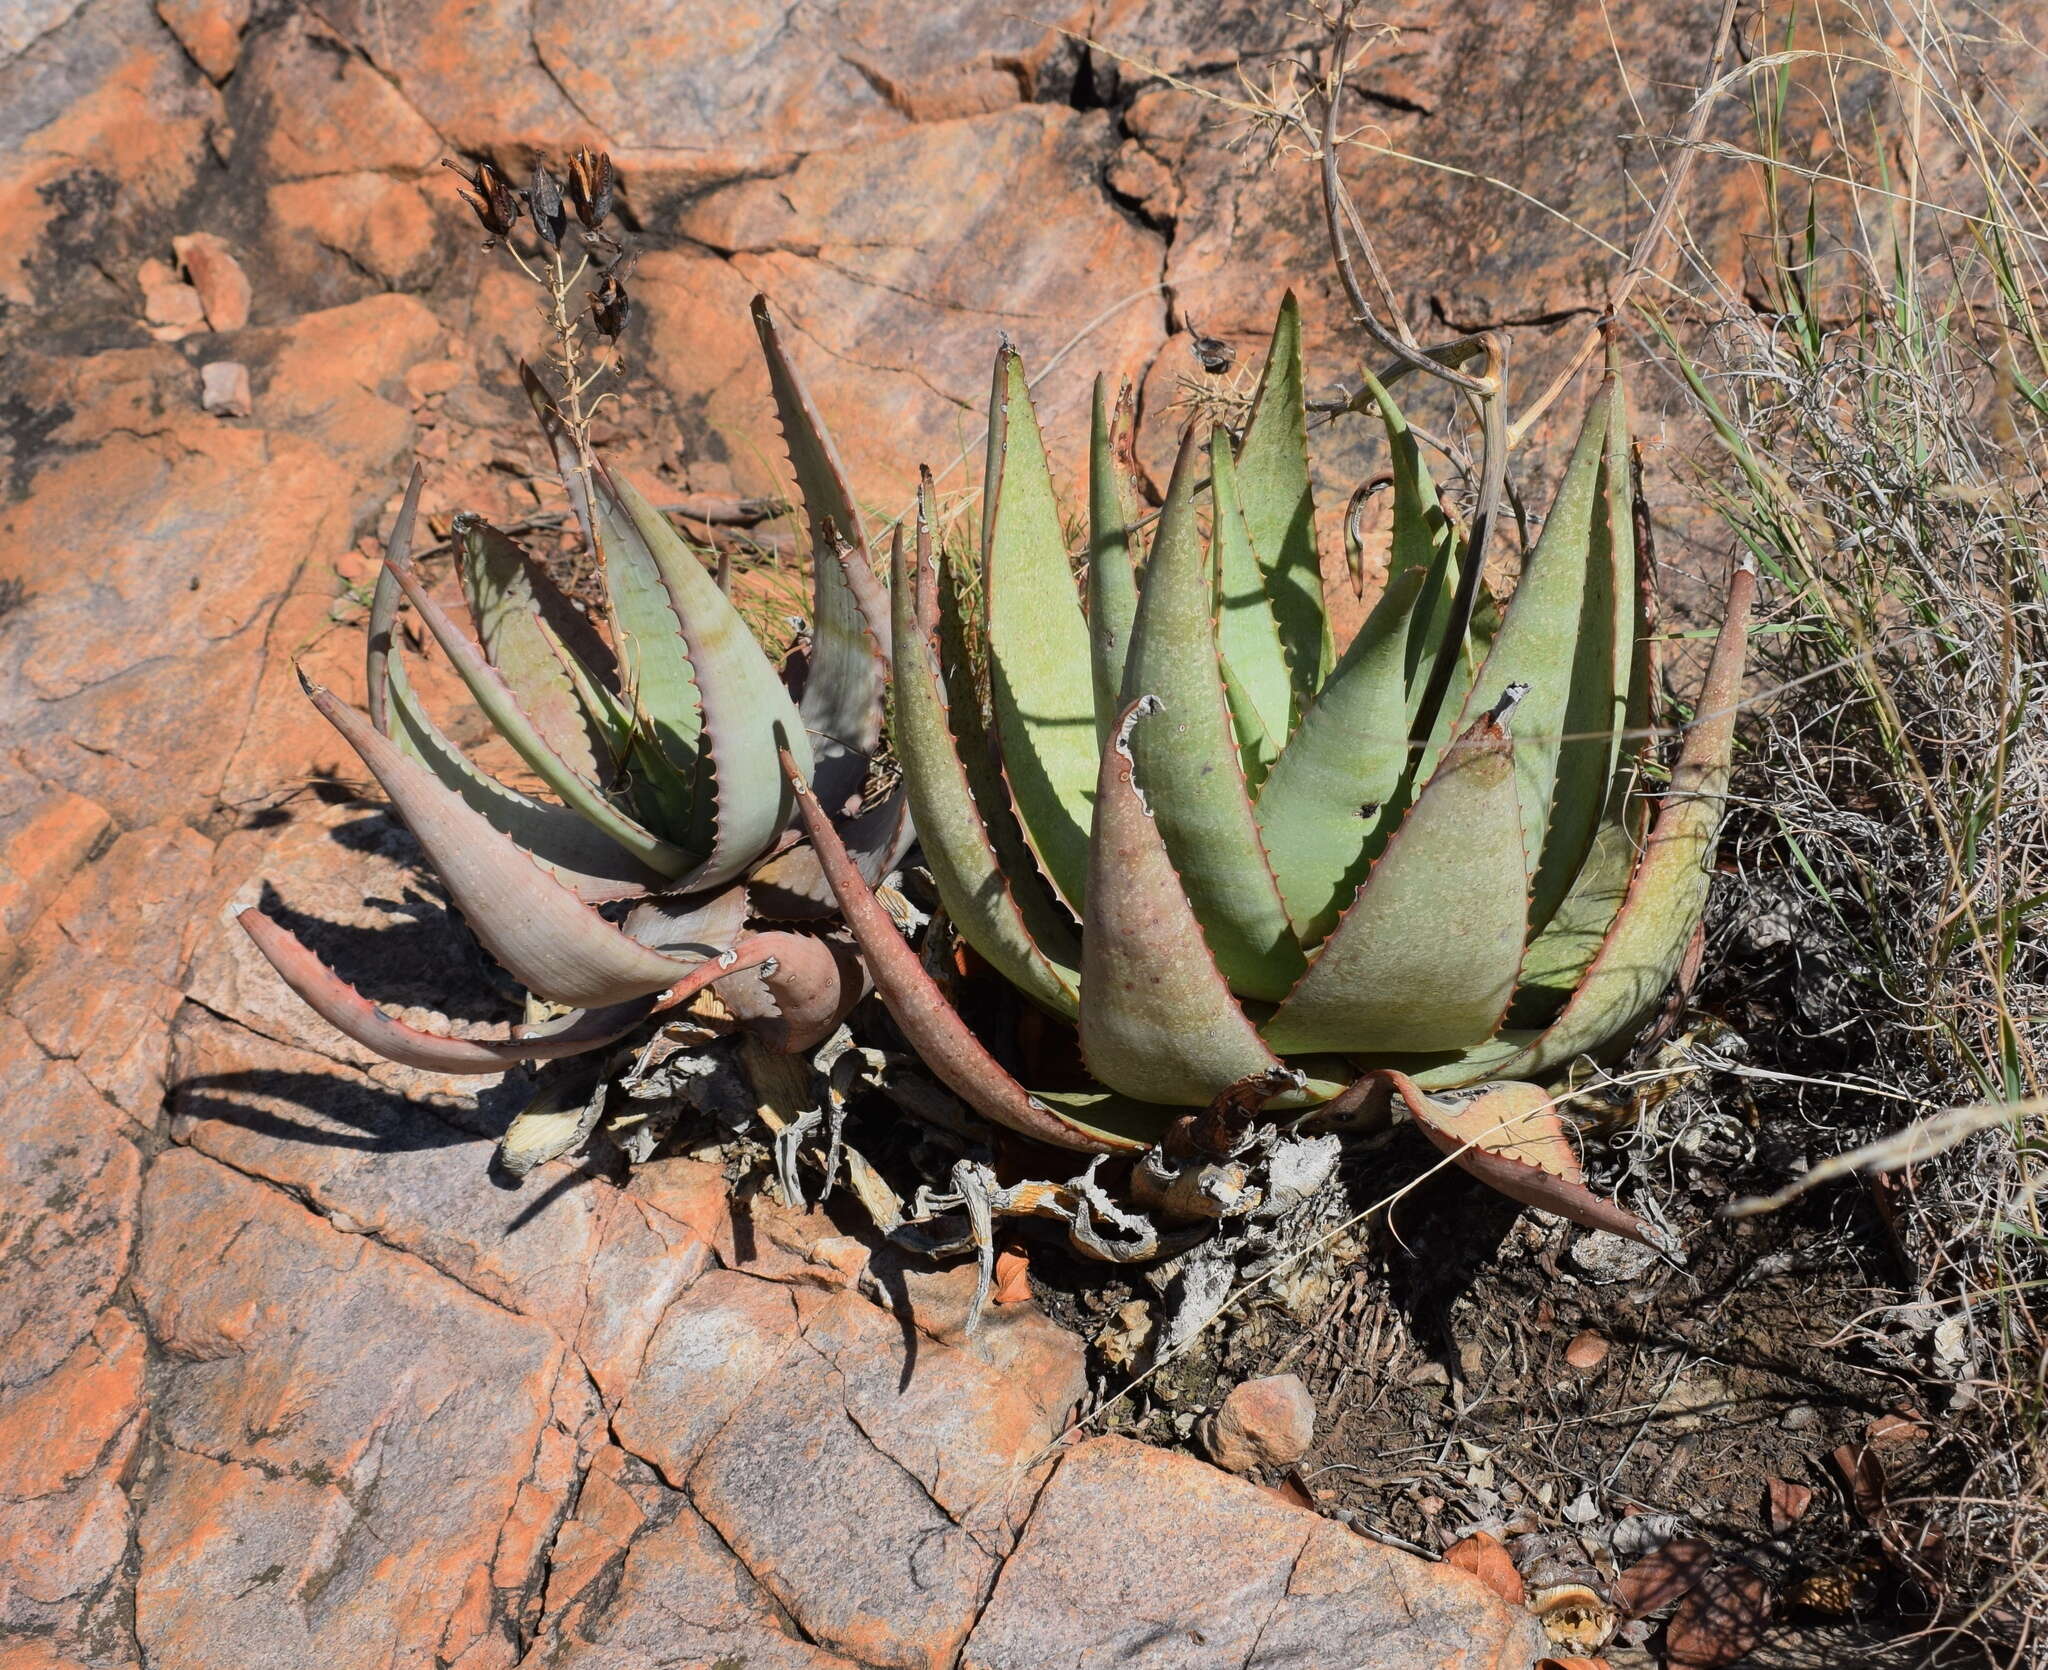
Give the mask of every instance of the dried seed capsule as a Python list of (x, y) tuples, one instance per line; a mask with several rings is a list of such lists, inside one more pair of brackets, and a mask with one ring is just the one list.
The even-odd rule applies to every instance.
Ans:
[(597, 230), (610, 214), (616, 178), (612, 161), (608, 153), (579, 148), (570, 159), (567, 187), (569, 201), (582, 225), (591, 232)]
[(614, 340), (622, 333), (630, 316), (631, 306), (630, 296), (616, 273), (607, 273), (598, 289), (591, 295), (590, 308), (594, 323), (601, 334)]
[(520, 215), (522, 206), (521, 199), (491, 162), (479, 159), (473, 172), (464, 172), (456, 162), (449, 160), (443, 164), (452, 169), (472, 187), (472, 191), (458, 193), (471, 207), (486, 230), (496, 237), (507, 237)]
[(541, 241), (549, 248), (558, 247), (567, 221), (560, 185), (549, 172), (543, 162), (535, 161), (530, 185), (526, 195), (527, 206)]

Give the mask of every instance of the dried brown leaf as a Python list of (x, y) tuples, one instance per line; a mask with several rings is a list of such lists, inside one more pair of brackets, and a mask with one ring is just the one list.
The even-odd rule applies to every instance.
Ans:
[(1760, 1642), (1771, 1617), (1774, 1595), (1764, 1575), (1744, 1565), (1729, 1565), (1711, 1572), (1688, 1594), (1666, 1630), (1666, 1670), (1718, 1670), (1746, 1656)]
[(1521, 1605), (1526, 1597), (1524, 1581), (1504, 1546), (1491, 1535), (1480, 1531), (1460, 1540), (1445, 1551), (1444, 1561), (1479, 1578), (1511, 1605)]

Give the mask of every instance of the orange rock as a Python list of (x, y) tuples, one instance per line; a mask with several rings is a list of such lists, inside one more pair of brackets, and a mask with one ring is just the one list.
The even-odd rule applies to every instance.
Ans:
[(0, 965), (11, 963), (18, 937), (30, 927), (110, 828), (106, 811), (83, 796), (59, 789), (41, 794), (0, 818)]
[(265, 179), (276, 181), (343, 175), (353, 171), (415, 173), (434, 167), (444, 150), (440, 138), (398, 88), (307, 12), (286, 15), (282, 28), (264, 31), (252, 42), (238, 81), (257, 93), (268, 120), (261, 151)]
[(202, 232), (174, 238), (173, 244), (181, 269), (199, 294), (208, 327), (217, 332), (238, 330), (248, 323), (252, 290), (247, 276), (226, 240), (214, 234)]
[[(282, 1191), (179, 1148), (152, 1165), (134, 1282), (176, 1388), (157, 1408), (165, 1469), (139, 1520), (135, 1631), (152, 1660), (226, 1669), (247, 1663), (245, 1644), (258, 1635), (289, 1662), (393, 1662), (435, 1651), (451, 1662), (499, 1628), (493, 1561), (511, 1516), (542, 1513), (521, 1491), (544, 1489), (554, 1393), (565, 1351), (546, 1327), (477, 1297), (408, 1256), (338, 1229)], [(478, 1607), (468, 1599), (477, 1572), (487, 1579)]]
[[(270, 248), (282, 274), (303, 284), (319, 283), (324, 270), (337, 270), (346, 265), (366, 271), (388, 285), (412, 287), (429, 277), (440, 253), (441, 213), (452, 212), (423, 183), (374, 172), (356, 172), (274, 183), (267, 194), (275, 231)], [(309, 258), (319, 248), (331, 253), (325, 264)], [(529, 327), (525, 349), (530, 353), (533, 332)]]
[(1107, 1436), (1070, 1450), (1054, 1472), (961, 1655), (962, 1670), (1025, 1670), (1056, 1661), (1132, 1662), (1372, 1664), (1376, 1670), (1431, 1670), (1453, 1660), (1472, 1670), (1520, 1670), (1544, 1650), (1541, 1627), (1468, 1574), (1448, 1566), (1426, 1566), (1331, 1522), (1314, 1520), (1256, 1488), (1190, 1458)]
[[(160, 242), (165, 216), (191, 188), (208, 159), (207, 132), (225, 116), (219, 91), (196, 72), (173, 38), (159, 29), (135, 27), (134, 7), (74, 8), (70, 24), (39, 41), (37, 50), (0, 66), (0, 108), (6, 108), (9, 145), (0, 148), (0, 220), (10, 233), (0, 254), (0, 297), (24, 309), (77, 295), (82, 277), (77, 258), (64, 252), (86, 245), (109, 251), (122, 242), (136, 255)], [(66, 232), (63, 252), (49, 233), (60, 224)]]
[(779, 1368), (799, 1332), (795, 1307), (788, 1293), (777, 1285), (735, 1272), (714, 1271), (695, 1282), (687, 1304), (675, 1307), (652, 1332), (638, 1375), (625, 1385), (611, 1425), (618, 1442), (675, 1482), (685, 1478), (704, 1446)]
[(1315, 1421), (1314, 1399), (1297, 1375), (1283, 1374), (1246, 1381), (1233, 1388), (1204, 1429), (1204, 1443), (1212, 1460), (1229, 1471), (1243, 1473), (1289, 1465), (1303, 1458), (1313, 1440)]
[[(916, 460), (929, 460), (945, 493), (978, 483), (980, 456), (963, 457), (962, 413), (983, 410), (996, 331), (1010, 332), (1035, 378), (1035, 398), (1059, 479), (1072, 494), (1082, 490), (1091, 375), (1136, 376), (1161, 345), (1163, 239), (1116, 210), (1094, 181), (1115, 140), (1103, 115), (1032, 104), (965, 121), (927, 125), (807, 157), (786, 177), (737, 183), (694, 199), (678, 221), (684, 235), (734, 253), (727, 263), (670, 256), (642, 261), (634, 293), (649, 315), (644, 350), (655, 372), (683, 399), (701, 398), (707, 428), (774, 448), (762, 373), (726, 325), (752, 285), (796, 323), (794, 357), (840, 444), (857, 499), (886, 506), (903, 499)], [(944, 240), (900, 237), (940, 200), (959, 203)], [(739, 492), (771, 490), (742, 447), (728, 444)], [(1054, 261), (1038, 230), (1045, 222), (1061, 225), (1064, 254)], [(1053, 357), (1079, 338), (1087, 347), (1051, 367)], [(1035, 205), (1028, 217), (1010, 211), (1018, 201)]]
[(48, 1060), (17, 1021), (0, 1017), (0, 1105), (15, 1111), (0, 1129), (0, 1222), (6, 1225), (7, 1260), (0, 1272), (0, 1389), (28, 1388), (54, 1372), (88, 1339), (126, 1271), (139, 1189), (140, 1155), (124, 1133), (125, 1118), (99, 1096), (72, 1064)]
[(1568, 1365), (1581, 1374), (1590, 1374), (1604, 1362), (1611, 1348), (1609, 1342), (1595, 1331), (1587, 1330), (1575, 1336), (1566, 1347), (1565, 1356)]
[(717, 1430), (688, 1475), (691, 1501), (813, 1641), (863, 1662), (939, 1670), (953, 1663), (1015, 1527), (1035, 1495), (1044, 1432), (1031, 1402), (964, 1354), (922, 1339), (910, 1345), (897, 1321), (848, 1293), (823, 1299), (805, 1335)]
[(141, 1412), (145, 1349), (142, 1334), (122, 1311), (104, 1310), (89, 1337), (46, 1377), (12, 1393), (0, 1393), (0, 1500), (27, 1501), (64, 1492), (96, 1468), (110, 1443)]
[(154, 0), (157, 13), (202, 70), (215, 82), (224, 81), (235, 69), (241, 53), (242, 35), (249, 22), (252, 0)]
[(143, 294), (143, 317), (159, 341), (172, 342), (207, 328), (204, 304), (197, 288), (182, 281), (168, 263), (152, 258), (142, 263), (137, 275)]

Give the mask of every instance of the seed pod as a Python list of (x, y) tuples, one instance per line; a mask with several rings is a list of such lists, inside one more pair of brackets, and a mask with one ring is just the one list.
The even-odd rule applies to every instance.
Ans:
[(458, 173), (473, 189), (459, 194), (471, 207), (486, 230), (495, 237), (507, 237), (520, 215), (522, 206), (520, 197), (488, 159), (478, 161), (473, 172), (466, 173), (451, 159), (443, 164)]
[(558, 247), (567, 221), (560, 185), (549, 172), (543, 162), (537, 160), (534, 164), (530, 186), (526, 195), (527, 206), (542, 242), (551, 249)]
[(578, 219), (587, 230), (596, 231), (608, 217), (611, 211), (616, 177), (612, 161), (608, 153), (579, 148), (570, 160), (567, 185), (568, 199)]
[(606, 338), (615, 339), (622, 334), (631, 313), (631, 298), (617, 273), (605, 273), (601, 286), (590, 297), (590, 310), (597, 329)]

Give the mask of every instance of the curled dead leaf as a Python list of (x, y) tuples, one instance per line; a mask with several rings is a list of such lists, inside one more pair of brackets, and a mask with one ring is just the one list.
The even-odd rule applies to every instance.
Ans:
[(1809, 1487), (1773, 1476), (1767, 1482), (1767, 1511), (1770, 1524), (1774, 1532), (1781, 1532), (1804, 1517), (1811, 1504), (1813, 1492)]
[(1475, 1575), (1511, 1605), (1521, 1605), (1526, 1595), (1525, 1583), (1503, 1544), (1487, 1533), (1477, 1532), (1462, 1539), (1444, 1551), (1445, 1562)]
[(990, 1296), (993, 1303), (1000, 1306), (1024, 1303), (1033, 1298), (1029, 1280), (1029, 1259), (1022, 1249), (1014, 1245), (998, 1251), (994, 1264), (994, 1278)]
[(1706, 1543), (1694, 1538), (1679, 1537), (1666, 1542), (1622, 1572), (1616, 1583), (1616, 1598), (1625, 1615), (1637, 1619), (1658, 1612), (1684, 1597), (1704, 1578), (1711, 1566), (1712, 1552)]
[(1745, 1565), (1728, 1565), (1710, 1572), (1685, 1598), (1666, 1630), (1666, 1670), (1721, 1670), (1749, 1654), (1762, 1639), (1773, 1612), (1774, 1594), (1764, 1575)]

